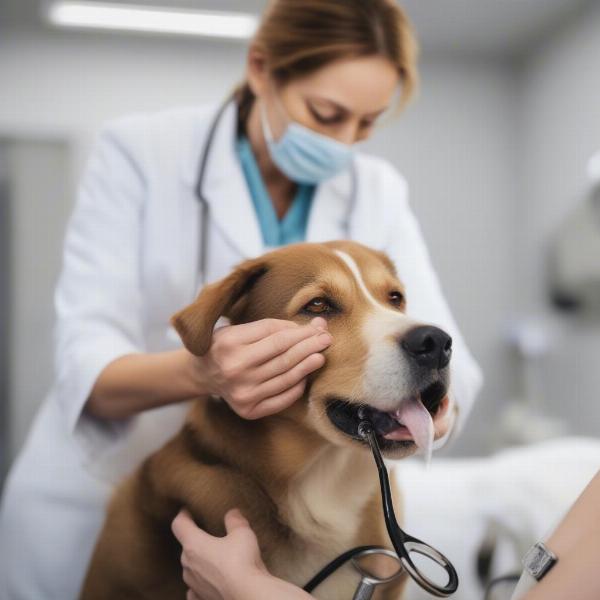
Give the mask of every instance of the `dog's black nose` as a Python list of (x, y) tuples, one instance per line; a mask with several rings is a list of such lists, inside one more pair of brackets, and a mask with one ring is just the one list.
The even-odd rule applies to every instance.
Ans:
[(429, 368), (436, 368), (440, 369), (446, 367), (449, 363), (452, 352), (452, 338), (442, 330), (433, 326), (420, 326), (411, 330), (405, 335), (401, 341), (401, 345), (412, 358), (414, 358), (418, 365)]

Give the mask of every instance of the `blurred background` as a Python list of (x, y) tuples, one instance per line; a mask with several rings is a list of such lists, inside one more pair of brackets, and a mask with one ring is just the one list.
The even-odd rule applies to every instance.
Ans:
[[(381, 128), (367, 144), (367, 149), (392, 161), (409, 181), (412, 206), (420, 221), (448, 301), (472, 351), (485, 372), (485, 386), (462, 437), (450, 450), (454, 456), (482, 456), (506, 446), (571, 434), (597, 436), (600, 431), (600, 312), (596, 305), (600, 274), (600, 206), (593, 156), (600, 148), (600, 2), (585, 0), (407, 0), (402, 3), (414, 23), (422, 45), (420, 95), (402, 115)], [(243, 74), (247, 40), (55, 26), (44, 16), (52, 4), (29, 0), (0, 0), (0, 476), (20, 448), (36, 409), (49, 389), (52, 376), (53, 289), (60, 269), (63, 236), (80, 175), (96, 130), (106, 120), (126, 113), (220, 101)], [(260, 0), (177, 0), (164, 6), (260, 14), (265, 4)], [(582, 206), (592, 207), (588, 214), (589, 235), (579, 237), (573, 217)], [(583, 273), (578, 257), (587, 265)]]
[[(413, 531), (453, 556), (462, 579), (462, 600), (478, 599), (491, 576), (517, 567), (525, 549), (547, 531), (600, 465), (600, 152), (600, 0), (404, 0), (403, 4), (415, 26), (422, 46), (420, 94), (405, 113), (382, 126), (367, 144), (367, 150), (391, 160), (409, 181), (412, 206), (419, 219), (447, 299), (470, 348), (484, 371), (485, 385), (462, 435), (426, 475), (420, 465), (399, 466), (407, 520)], [(91, 143), (103, 121), (128, 113), (221, 101), (243, 75), (248, 35), (266, 2), (255, 0), (144, 0), (158, 8), (224, 11), (248, 16), (239, 38), (58, 26), (47, 18), (65, 3), (33, 0), (0, 0), (0, 484), (52, 382), (53, 291), (59, 274), (64, 232)], [(422, 598), (414, 588), (410, 600)]]

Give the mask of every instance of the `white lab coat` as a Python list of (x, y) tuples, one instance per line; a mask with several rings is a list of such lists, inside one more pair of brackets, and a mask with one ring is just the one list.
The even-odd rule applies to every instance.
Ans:
[[(150, 411), (120, 423), (102, 423), (81, 412), (96, 377), (109, 362), (126, 353), (168, 351), (182, 346), (168, 318), (195, 298), (199, 245), (199, 204), (194, 192), (200, 153), (216, 107), (195, 107), (119, 119), (103, 129), (89, 161), (65, 238), (63, 270), (56, 290), (55, 383), (38, 414), (27, 441), (8, 478), (0, 516), (0, 598), (8, 600), (70, 600), (77, 595), (113, 483), (176, 432), (183, 420), (186, 405), (176, 405)], [(391, 165), (381, 159), (360, 155), (356, 159), (357, 188), (355, 208), (349, 212), (352, 182), (345, 172), (318, 186), (309, 218), (307, 241), (323, 241), (348, 237), (389, 253), (407, 287), (409, 314), (445, 328), (453, 336), (452, 389), (460, 408), (460, 427), (481, 384), (481, 373), (466, 347), (444, 299), (416, 221), (408, 205), (406, 183)], [(238, 261), (264, 253), (260, 229), (234, 147), (236, 112), (233, 104), (227, 108), (217, 130), (209, 156), (203, 189), (210, 206), (207, 282), (225, 276)]]

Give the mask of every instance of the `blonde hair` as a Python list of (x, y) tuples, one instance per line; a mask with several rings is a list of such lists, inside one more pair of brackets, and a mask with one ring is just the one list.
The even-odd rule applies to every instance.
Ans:
[[(305, 76), (336, 60), (364, 56), (377, 55), (386, 57), (396, 66), (402, 85), (399, 108), (403, 108), (413, 95), (418, 83), (417, 63), (418, 47), (412, 26), (404, 12), (394, 0), (271, 0), (251, 44), (263, 53), (270, 73), (277, 82), (283, 84), (295, 78)], [(240, 122), (245, 123), (255, 96), (245, 80), (234, 91), (238, 103)]]

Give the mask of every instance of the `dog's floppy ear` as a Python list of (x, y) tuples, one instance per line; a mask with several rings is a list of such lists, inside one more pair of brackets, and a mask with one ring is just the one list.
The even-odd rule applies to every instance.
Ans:
[(227, 316), (231, 308), (243, 295), (249, 291), (256, 282), (267, 270), (266, 261), (259, 259), (250, 259), (238, 265), (232, 273), (225, 278), (204, 287), (194, 302), (171, 317), (170, 321), (179, 334), (186, 348), (192, 353), (198, 356), (205, 354), (209, 350), (214, 325), (220, 316)]

